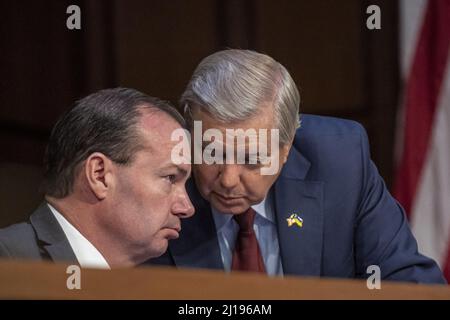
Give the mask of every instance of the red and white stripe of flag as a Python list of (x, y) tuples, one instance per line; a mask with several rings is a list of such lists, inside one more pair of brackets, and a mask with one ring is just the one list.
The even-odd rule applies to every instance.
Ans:
[(413, 232), (418, 242), (420, 252), (436, 260), (444, 272), (446, 277), (450, 282), (450, 0), (401, 0), (401, 44), (402, 74), (404, 82), (403, 102), (399, 122), (399, 158), (397, 174), (394, 186), (394, 195), (405, 208), (410, 220)]

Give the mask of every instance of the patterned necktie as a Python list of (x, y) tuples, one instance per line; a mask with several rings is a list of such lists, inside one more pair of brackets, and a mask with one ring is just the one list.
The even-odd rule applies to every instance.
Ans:
[(239, 230), (232, 259), (232, 270), (256, 272), (265, 273), (265, 267), (261, 253), (253, 227), (253, 224), (256, 213), (251, 207), (244, 213), (235, 215), (233, 217), (239, 226)]

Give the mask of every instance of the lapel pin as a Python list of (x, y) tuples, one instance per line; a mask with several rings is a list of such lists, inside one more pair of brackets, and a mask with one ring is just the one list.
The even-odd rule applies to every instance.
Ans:
[(300, 229), (303, 225), (303, 219), (299, 217), (298, 216), (297, 214), (293, 214), (288, 218), (286, 219), (289, 227), (293, 226), (294, 224), (298, 226)]

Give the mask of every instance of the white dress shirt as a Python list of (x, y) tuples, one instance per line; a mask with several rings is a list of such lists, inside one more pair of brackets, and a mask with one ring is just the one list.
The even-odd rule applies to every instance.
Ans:
[(48, 206), (52, 212), (63, 230), (70, 244), (81, 267), (89, 268), (110, 269), (110, 267), (105, 259), (100, 252), (96, 249), (94, 245), (90, 242), (61, 214), (53, 207), (49, 203)]
[[(271, 195), (270, 194), (259, 204), (252, 206), (256, 213), (253, 227), (256, 235), (263, 259), (266, 271), (268, 275), (283, 275), (280, 253), (278, 237)], [(212, 206), (212, 211), (216, 227), (222, 260), (225, 271), (230, 272), (232, 261), (232, 257), (239, 227), (235, 221), (232, 214), (221, 213)]]

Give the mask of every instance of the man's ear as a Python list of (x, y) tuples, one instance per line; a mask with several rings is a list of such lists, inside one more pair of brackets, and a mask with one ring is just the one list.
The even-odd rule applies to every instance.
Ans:
[(86, 179), (90, 189), (95, 195), (99, 200), (105, 199), (109, 190), (111, 189), (113, 162), (103, 154), (98, 152), (95, 152), (88, 157), (85, 162), (85, 173)]

